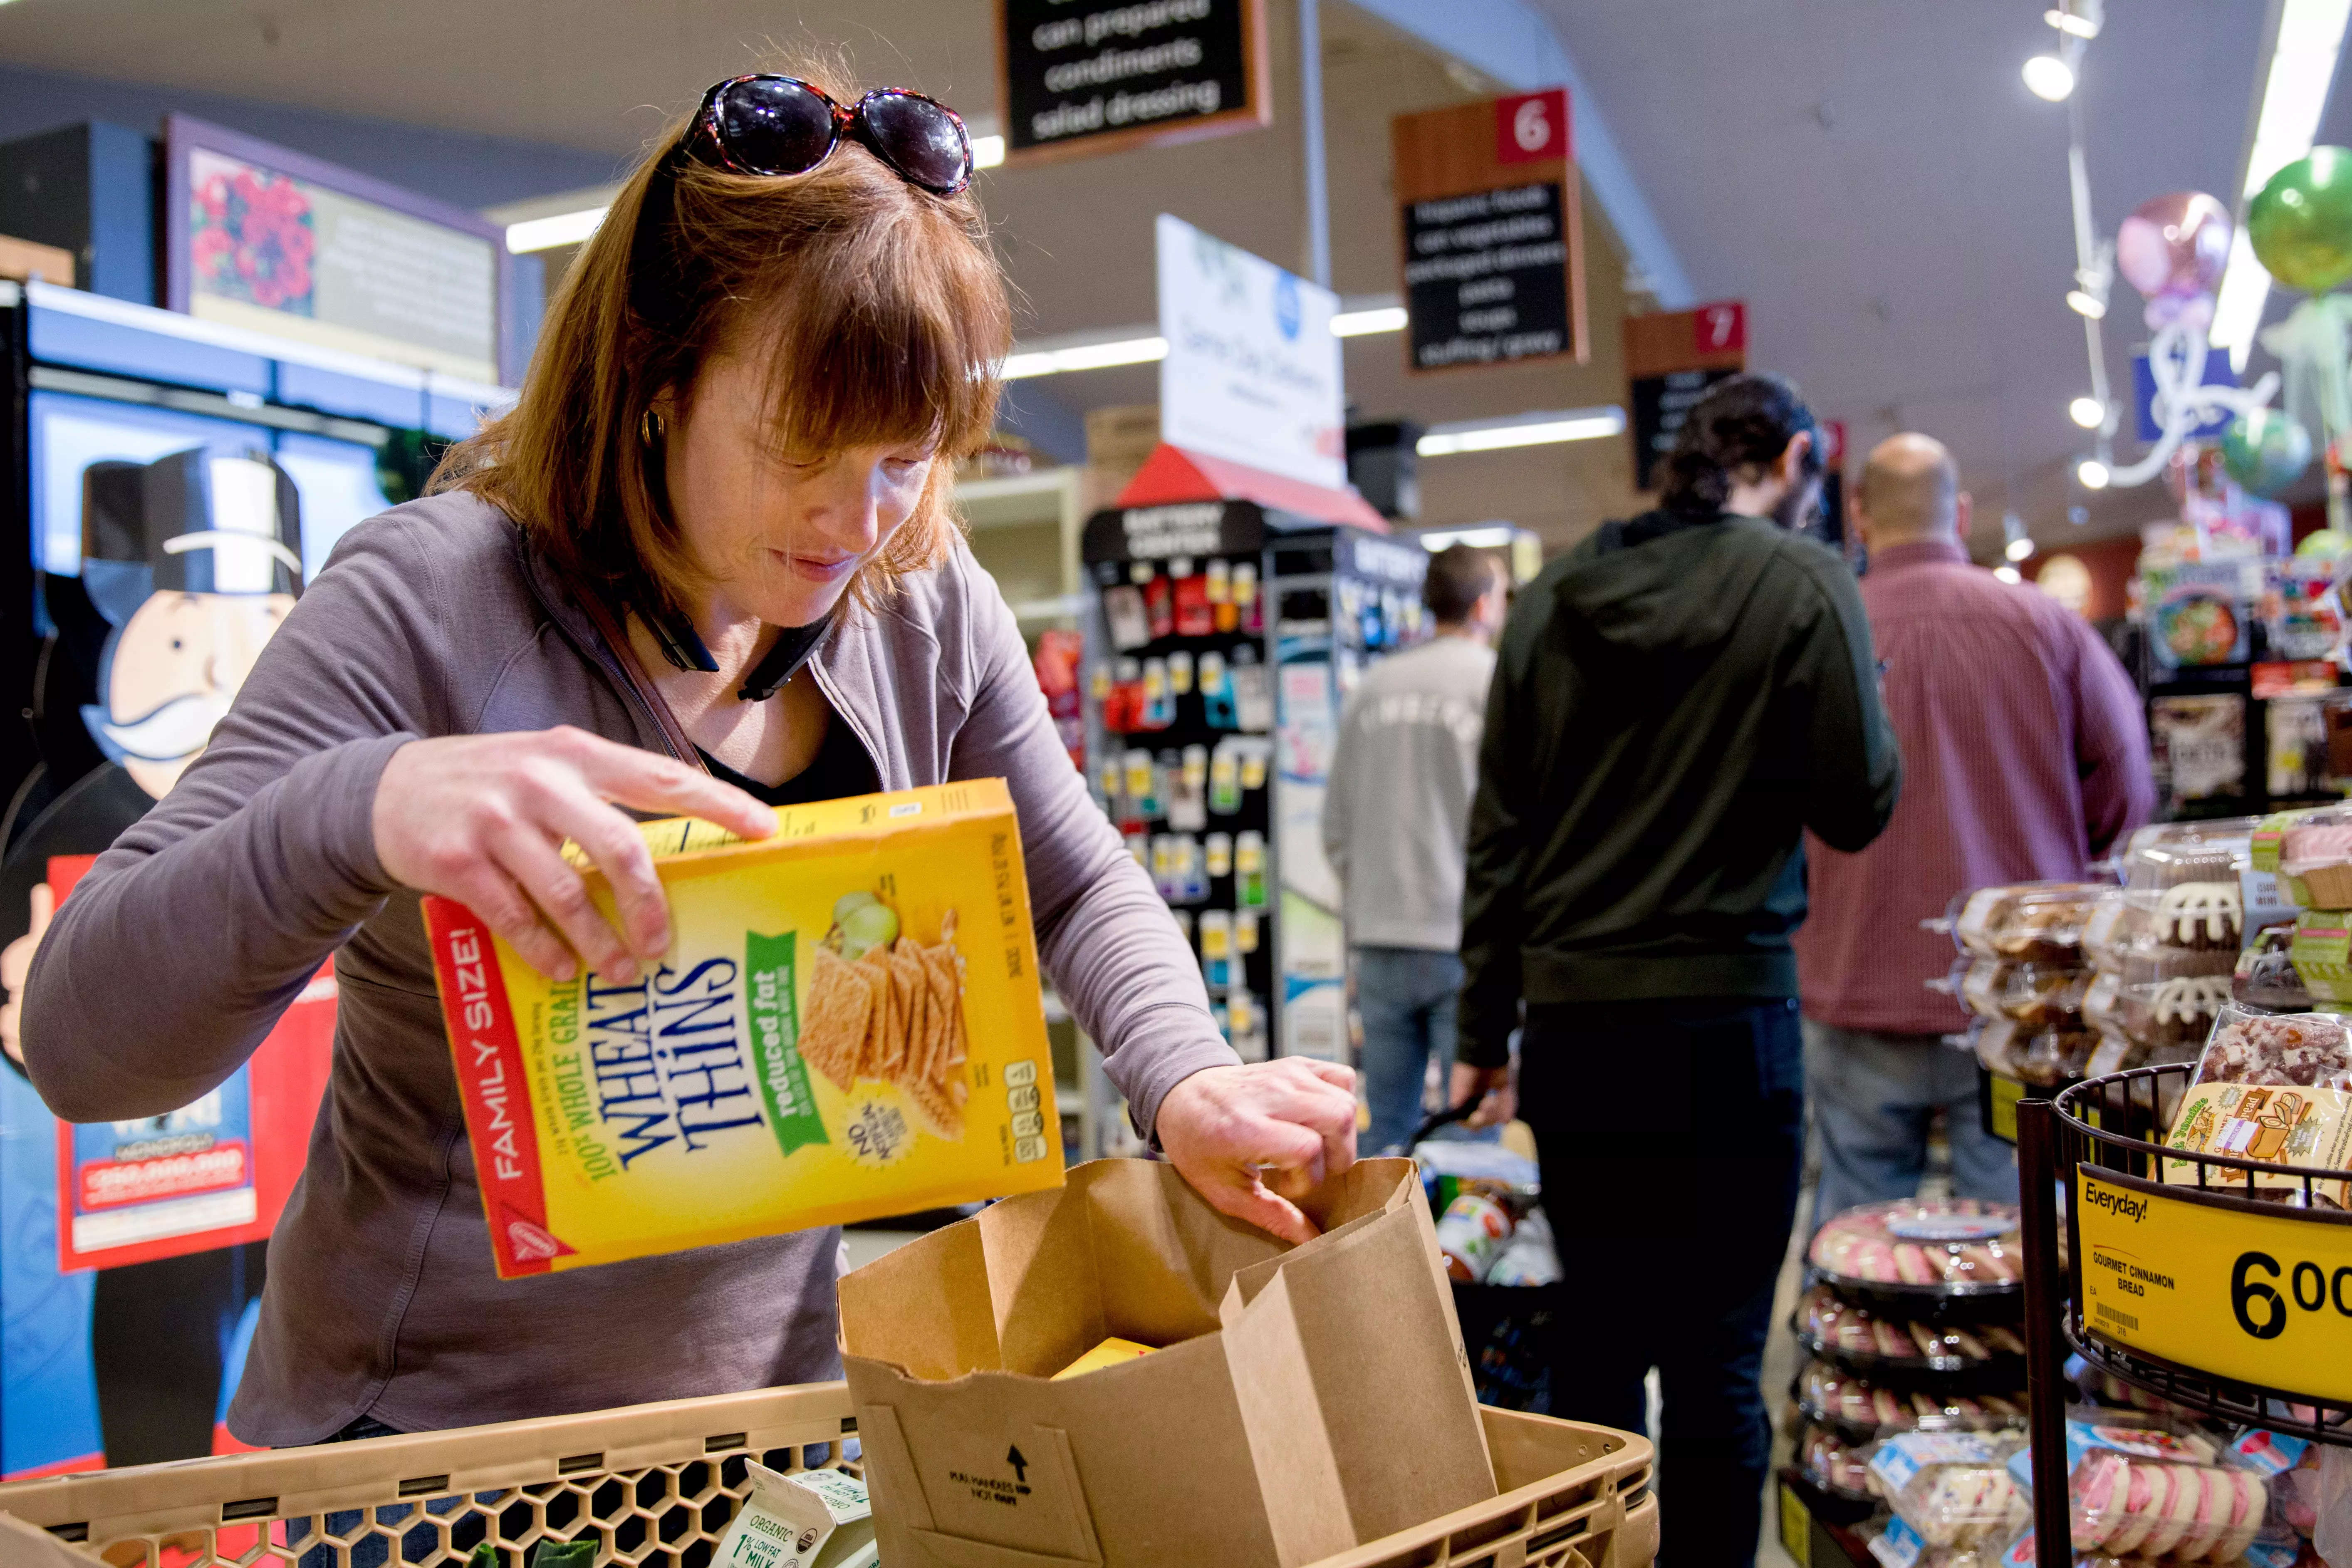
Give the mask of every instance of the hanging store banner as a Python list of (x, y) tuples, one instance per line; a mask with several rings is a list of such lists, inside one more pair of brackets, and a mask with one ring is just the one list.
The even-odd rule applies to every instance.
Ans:
[(1409, 369), (1427, 371), (1564, 357), (1588, 360), (1579, 183), (1574, 174), (1570, 104), (1564, 89), (1554, 89), (1395, 118), (1391, 132), (1402, 236)]
[(1691, 310), (1625, 318), (1623, 328), (1637, 490), (1651, 491), (1659, 488), (1659, 465), (1672, 448), (1691, 407), (1716, 384), (1745, 370), (1747, 326), (1743, 301), (1716, 301)]
[(1156, 228), (1160, 331), (1169, 345), (1160, 373), (1161, 440), (1171, 445), (1339, 490), (1346, 487), (1340, 345), (1331, 328), (1338, 296), (1164, 213)]
[(1141, 0), (1127, 4), (1073, 4), (1068, 0), (999, 0), (999, 63), (1008, 163), (1034, 162), (1178, 142), (1262, 127), (1271, 122), (1270, 101), (1262, 76), (1265, 49), (1261, 0)]

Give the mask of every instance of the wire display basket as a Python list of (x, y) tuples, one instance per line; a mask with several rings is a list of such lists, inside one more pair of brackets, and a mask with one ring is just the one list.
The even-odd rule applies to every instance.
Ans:
[[(2196, 1063), (2148, 1066), (2062, 1090), (2053, 1102), (2058, 1176), (2066, 1183), (2068, 1236), (2080, 1234), (2074, 1170), (2086, 1166), (2218, 1211), (2326, 1227), (2336, 1246), (2352, 1246), (2352, 1216), (2327, 1190), (2341, 1184), (2342, 1173), (2231, 1155), (2181, 1153), (2163, 1147), (2164, 1129), (2195, 1075)], [(2088, 1363), (2182, 1407), (2228, 1422), (2252, 1425), (2319, 1442), (2352, 1443), (2352, 1403), (2278, 1384), (2221, 1376), (2123, 1344), (2114, 1333), (2101, 1335), (2095, 1313), (2085, 1310), (2082, 1247), (2067, 1249), (2067, 1307), (2063, 1325), (2069, 1345)], [(2352, 1272), (2338, 1268), (2333, 1304), (2324, 1289), (2316, 1305), (2352, 1320)], [(2246, 1313), (2258, 1329), (2282, 1321), (2265, 1296), (2250, 1295)], [(2242, 1290), (2276, 1293), (2259, 1262), (2248, 1269)], [(2290, 1258), (2277, 1284), (2292, 1295), (2297, 1263)]]

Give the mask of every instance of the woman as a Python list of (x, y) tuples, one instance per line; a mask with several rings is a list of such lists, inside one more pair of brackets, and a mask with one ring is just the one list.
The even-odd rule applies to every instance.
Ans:
[[(265, 651), (199, 763), (75, 888), (34, 959), (24, 1015), (27, 1069), (57, 1113), (79, 1121), (149, 1115), (188, 1102), (232, 1072), (331, 952), (341, 998), (333, 1073), (304, 1176), (275, 1237), (260, 1327), (230, 1420), (241, 1439), (273, 1446), (518, 1417), (836, 1376), (832, 1229), (505, 1283), (497, 1282), (415, 900), (425, 892), (463, 900), (543, 971), (627, 982), (667, 945), (666, 904), (627, 809), (701, 816), (752, 837), (773, 832), (772, 805), (971, 776), (1006, 776), (1019, 809), (1042, 959), (1128, 1097), (1138, 1124), (1220, 1209), (1297, 1240), (1312, 1227), (1279, 1193), (1351, 1160), (1355, 1105), (1345, 1068), (1293, 1061), (1243, 1067), (1218, 1037), (1190, 951), (1060, 749), (1009, 611), (947, 516), (952, 463), (988, 437), (1009, 330), (1004, 285), (986, 249), (962, 125), (940, 104), (897, 90), (852, 99), (788, 77), (722, 82), (625, 189), (553, 308), (519, 405), (450, 455), (437, 493), (354, 529)], [(619, 914), (607, 924), (556, 847), (576, 840), (614, 882)]]

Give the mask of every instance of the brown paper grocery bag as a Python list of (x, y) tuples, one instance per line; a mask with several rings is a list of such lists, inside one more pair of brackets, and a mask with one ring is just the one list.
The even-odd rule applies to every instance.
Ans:
[[(1065, 1188), (1016, 1196), (889, 1254), (840, 1281), (844, 1350), (886, 1562), (895, 1568), (1042, 1568), (1053, 1564), (1160, 1568), (1213, 1563), (1241, 1568), (1290, 1568), (1496, 1495), (1433, 1227), (1409, 1161), (1361, 1161), (1302, 1203), (1325, 1234), (1297, 1249), (1214, 1211), (1163, 1163), (1103, 1160), (1074, 1168)], [(1160, 1347), (1154, 1353), (1058, 1383), (1051, 1375), (1110, 1335)]]

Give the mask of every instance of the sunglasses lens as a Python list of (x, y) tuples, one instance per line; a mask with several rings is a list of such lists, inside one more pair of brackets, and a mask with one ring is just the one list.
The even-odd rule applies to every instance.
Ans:
[(715, 109), (719, 135), (730, 157), (743, 167), (767, 175), (804, 173), (820, 163), (832, 144), (835, 129), (831, 106), (804, 85), (780, 79), (751, 79), (732, 84), (721, 94)]
[(874, 147), (908, 180), (922, 187), (946, 195), (959, 189), (968, 181), (971, 172), (971, 152), (964, 132), (952, 114), (938, 103), (909, 94), (877, 91), (864, 101), (860, 110)]

